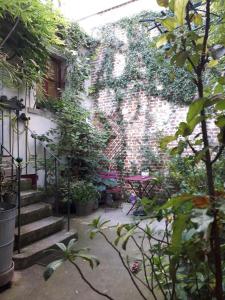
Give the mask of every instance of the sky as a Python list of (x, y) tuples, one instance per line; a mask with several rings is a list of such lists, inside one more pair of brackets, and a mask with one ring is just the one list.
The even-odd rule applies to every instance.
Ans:
[(86, 17), (112, 7), (128, 1), (129, 0), (61, 0), (61, 9), (63, 13), (69, 20), (78, 21), (81, 27), (90, 34), (93, 34), (94, 28), (95, 28), (110, 22), (114, 22), (124, 17), (133, 15), (144, 10), (158, 11), (162, 9), (157, 5), (156, 0), (138, 0), (128, 5), (104, 14), (100, 16), (94, 16), (81, 20)]

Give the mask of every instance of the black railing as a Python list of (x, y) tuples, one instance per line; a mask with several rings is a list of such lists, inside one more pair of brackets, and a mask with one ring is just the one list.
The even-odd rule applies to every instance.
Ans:
[[(54, 206), (57, 216), (59, 212), (59, 190), (61, 171), (60, 173), (61, 165), (61, 160), (52, 153), (45, 143), (38, 139), (38, 135), (28, 127), (28, 118), (26, 118), (25, 114), (20, 114), (20, 112), (24, 107), (22, 106), (20, 101), (13, 99), (19, 103), (19, 106), (13, 107), (5, 106), (0, 108), (1, 112), (1, 158), (5, 155), (11, 157), (11, 171), (10, 175), (12, 180), (15, 180), (17, 188), (16, 188), (18, 216), (17, 228), (18, 232), (17, 249), (20, 254), (21, 209), (21, 178), (24, 176), (28, 176), (33, 172), (35, 176), (36, 188), (39, 178), (39, 171), (44, 171), (42, 183), (46, 192), (49, 185), (54, 186), (55, 196)], [(65, 169), (67, 170), (63, 174), (63, 180), (67, 183), (68, 189), (70, 184), (70, 178), (69, 163)], [(67, 221), (67, 229), (70, 230), (70, 198), (68, 190)], [(31, 156), (28, 150), (32, 143), (33, 139), (33, 159), (31, 160), (29, 156)], [(20, 124), (24, 122), (23, 130), (20, 133)], [(9, 135), (8, 140), (6, 139), (7, 134)], [(22, 145), (25, 145), (25, 149), (23, 149)], [(13, 171), (15, 167), (16, 172)], [(49, 162), (51, 166), (49, 168)]]
[[(60, 159), (53, 154), (47, 146), (43, 142), (38, 139), (38, 135), (29, 128), (28, 129), (28, 126), (26, 131), (30, 133), (30, 137), (34, 140), (34, 168), (35, 174), (38, 178), (38, 158), (43, 150), (43, 163), (41, 167), (44, 171), (44, 188), (46, 192), (48, 188), (48, 178), (49, 178), (47, 162), (50, 160), (52, 161), (52, 170), (51, 175), (54, 179), (53, 180), (53, 184), (56, 192), (55, 195), (55, 207), (57, 215), (59, 206), (58, 199), (59, 178), (60, 171), (59, 173), (61, 163)], [(42, 148), (42, 151), (40, 151), (38, 156), (37, 146), (37, 142)]]
[(14, 166), (16, 169), (16, 183), (17, 188), (16, 195), (16, 203), (18, 212), (17, 215), (17, 228), (18, 232), (17, 243), (17, 249), (19, 254), (20, 252), (20, 246), (21, 226), (21, 167), (22, 159), (18, 157), (19, 158), (15, 158), (10, 152), (7, 148), (2, 145), (1, 146), (1, 156), (2, 158), (5, 151), (10, 158), (11, 156), (11, 180), (15, 179), (14, 178)]

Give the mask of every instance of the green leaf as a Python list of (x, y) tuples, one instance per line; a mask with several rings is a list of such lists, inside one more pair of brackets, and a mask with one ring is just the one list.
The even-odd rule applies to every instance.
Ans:
[(185, 51), (181, 51), (183, 52), (180, 52), (176, 54), (172, 57), (171, 62), (175, 62), (177, 66), (182, 67), (183, 67), (185, 63), (188, 56), (188, 53)]
[(170, 0), (169, 3), (169, 8), (173, 13), (174, 11), (174, 4), (175, 0)]
[(76, 258), (80, 258), (88, 262), (89, 262), (91, 268), (93, 269), (95, 265), (95, 263), (97, 267), (100, 263), (100, 262), (97, 257), (96, 257), (92, 255), (90, 255), (79, 253), (80, 254), (76, 255)]
[(225, 77), (220, 77), (218, 80), (218, 81), (221, 85), (225, 85)]
[(176, 208), (182, 205), (183, 205), (184, 202), (191, 201), (193, 199), (193, 195), (191, 194), (184, 194), (182, 195), (178, 195), (180, 196), (173, 197), (166, 202), (161, 208), (161, 209)]
[(176, 140), (176, 137), (173, 135), (169, 136), (167, 136), (163, 137), (160, 141), (160, 147), (161, 149), (165, 149), (169, 143), (174, 142), (172, 141)]
[(75, 246), (75, 242), (78, 241), (74, 238), (70, 240), (67, 246), (67, 251), (69, 251)]
[(123, 249), (126, 250), (127, 243), (131, 236), (133, 235), (136, 228), (135, 226), (132, 228), (122, 237), (121, 241), (122, 245), (121, 243)]
[(199, 14), (194, 14), (194, 15), (191, 20), (193, 21), (196, 26), (201, 26), (203, 22), (202, 16)]
[(195, 101), (190, 104), (189, 109), (187, 115), (187, 119), (186, 117), (187, 122), (189, 122), (199, 114), (202, 110), (203, 109), (205, 100), (202, 98), (199, 99)]
[(169, 3), (169, 0), (156, 0), (158, 5), (164, 7), (168, 7)]
[(177, 146), (171, 149), (170, 154), (173, 155), (177, 155), (177, 154), (181, 155), (183, 152), (185, 148), (186, 144), (184, 141), (179, 141)]
[(186, 227), (186, 223), (189, 217), (189, 215), (187, 214), (179, 214), (176, 219), (173, 223), (173, 231), (171, 241), (171, 249), (175, 254), (179, 254), (181, 250), (182, 245), (181, 240), (182, 242), (182, 234)]
[(66, 252), (67, 250), (67, 249), (65, 245), (66, 244), (60, 243), (56, 243), (56, 246), (61, 249), (62, 252)]
[(164, 45), (167, 44), (168, 40), (167, 34), (162, 34), (158, 39), (156, 43), (156, 47), (159, 48)]
[(219, 116), (215, 122), (216, 126), (217, 126), (221, 128), (225, 127), (225, 116)]
[(186, 8), (187, 4), (189, 0), (175, 0), (174, 5), (174, 12), (177, 18), (178, 24), (180, 25), (184, 25), (185, 20)]
[(224, 99), (220, 101), (216, 104), (216, 107), (215, 105), (216, 110), (225, 110), (225, 99)]
[(195, 128), (204, 118), (203, 116), (198, 116), (192, 119), (192, 120), (188, 122), (188, 124), (191, 130), (191, 132), (193, 132)]
[(177, 27), (177, 19), (174, 17), (168, 17), (164, 19), (158, 19), (159, 21), (167, 30), (172, 31)]
[(95, 228), (99, 228), (100, 221), (101, 217), (99, 215), (99, 217), (93, 220), (92, 221), (89, 225), (91, 227)]
[(213, 92), (214, 94), (223, 93), (224, 92), (224, 88), (223, 85), (222, 85), (219, 83), (218, 82), (214, 88)]
[(128, 224), (120, 224), (122, 225), (118, 225), (117, 228), (116, 232), (119, 237), (121, 237), (121, 235), (122, 229)]
[(175, 135), (176, 135), (177, 138), (180, 135), (184, 137), (185, 137), (191, 134), (192, 133), (191, 129), (187, 123), (183, 122), (182, 121), (179, 125), (178, 129)]
[(212, 59), (212, 61), (211, 59), (207, 65), (209, 68), (213, 68), (214, 67), (218, 64), (218, 60), (216, 60)]
[(94, 238), (96, 235), (98, 231), (97, 228), (96, 230), (92, 230), (89, 234), (90, 239), (94, 239)]
[(43, 274), (43, 276), (46, 282), (49, 278), (50, 278), (56, 269), (61, 266), (64, 261), (64, 259), (60, 259), (55, 261), (54, 261), (49, 264), (46, 268)]

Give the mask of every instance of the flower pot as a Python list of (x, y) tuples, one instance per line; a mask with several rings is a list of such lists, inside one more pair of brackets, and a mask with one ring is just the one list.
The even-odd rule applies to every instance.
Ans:
[(76, 215), (80, 216), (84, 216), (90, 214), (93, 210), (93, 202), (91, 201), (87, 202), (76, 202), (75, 207), (76, 205)]
[(14, 243), (14, 233), (15, 229), (16, 211), (16, 206), (8, 203), (4, 202), (0, 203), (0, 286), (7, 284), (10, 280), (11, 282), (14, 266), (12, 260), (13, 251)]

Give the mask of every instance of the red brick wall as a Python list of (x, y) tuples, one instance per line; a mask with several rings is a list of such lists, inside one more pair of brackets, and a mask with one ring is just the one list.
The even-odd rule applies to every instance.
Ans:
[[(145, 91), (135, 92), (131, 91), (133, 85), (129, 85), (125, 91), (125, 95), (118, 108), (118, 104), (115, 98), (115, 92), (107, 88), (100, 89), (99, 93), (95, 97), (95, 108), (103, 113), (108, 119), (113, 129), (114, 134), (116, 134), (116, 138), (111, 140), (106, 151), (108, 158), (114, 160), (124, 150), (122, 142), (126, 142), (124, 155), (125, 169), (128, 173), (132, 172), (132, 165), (136, 164), (139, 173), (143, 169), (142, 164), (144, 157), (142, 147), (148, 148), (161, 158), (161, 166), (165, 157), (161, 152), (158, 145), (160, 138), (166, 135), (174, 134), (177, 126), (181, 121), (185, 121), (186, 117), (187, 107), (183, 106), (179, 106), (160, 98), (153, 97), (146, 95)], [(102, 64), (104, 57), (104, 49), (100, 48), (98, 52), (98, 56), (92, 64), (92, 74), (91, 79), (92, 85), (96, 83), (97, 76)], [(121, 75), (123, 62), (120, 56), (118, 61), (114, 61), (114, 65), (113, 76), (117, 76)], [(210, 129), (209, 134), (210, 140), (214, 140), (216, 136), (217, 131), (213, 124), (209, 124)], [(121, 120), (121, 116), (123, 121), (123, 126), (118, 125), (117, 121)], [(159, 166), (150, 166), (151, 170)], [(197, 133), (198, 129), (194, 131)]]

